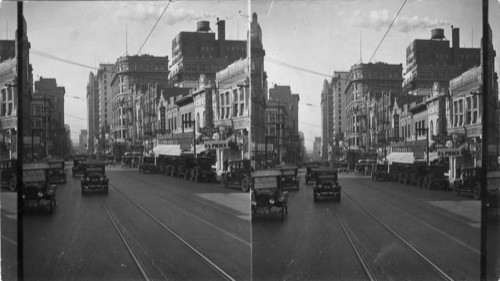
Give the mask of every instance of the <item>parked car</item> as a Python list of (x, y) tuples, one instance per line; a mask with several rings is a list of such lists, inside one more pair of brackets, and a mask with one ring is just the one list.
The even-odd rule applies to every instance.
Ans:
[(121, 167), (123, 168), (127, 167), (128, 168), (132, 168), (133, 166), (133, 156), (129, 155), (124, 155), (123, 157), (122, 155)]
[(252, 169), (250, 160), (246, 159), (241, 160), (229, 161), (228, 164), (227, 170), (222, 172), (221, 179), (221, 185), (226, 188), (231, 185), (232, 186), (236, 186), (240, 187), (245, 192), (249, 191)]
[[(465, 192), (471, 192), (474, 198), (475, 199), (479, 200), (483, 198), (481, 187), (481, 168), (478, 167), (474, 168), (466, 168), (462, 169), (461, 174), (459, 179), (454, 182), (453, 186), (453, 190), (457, 196)], [(494, 171), (492, 172), (487, 172), (487, 193), (485, 198), (490, 199), (489, 197), (495, 196), (500, 189), (500, 171)]]
[(319, 166), (317, 165), (307, 165), (306, 168), (305, 181), (307, 185), (311, 179), (314, 169), (319, 168)]
[(277, 213), (281, 214), (281, 220), (283, 221), (285, 216), (285, 212), (288, 213), (288, 192), (283, 191), (282, 172), (281, 170), (274, 169), (272, 170), (266, 170), (256, 171), (252, 174), (251, 193), (251, 202), (252, 220), (254, 220), (257, 215)]
[(1, 184), (2, 186), (7, 185), (11, 191), (16, 191), (17, 189), (17, 163), (18, 163), (16, 159), (8, 159), (6, 160), (2, 160), (0, 164), (0, 168), (1, 172), (0, 171)]
[(97, 160), (88, 160), (83, 163), (84, 171), (83, 175), (81, 179), (81, 189), (82, 195), (89, 191), (101, 191), (108, 195), (109, 178), (105, 174), (105, 162)]
[(65, 167), (65, 161), (62, 159), (53, 159), (46, 161), (49, 165), (49, 178), (52, 183), (55, 182), (61, 182), (66, 183), (67, 179), (67, 175)]
[(295, 187), (298, 191), (299, 187), (299, 179), (297, 175), (298, 175), (298, 167), (281, 167), (280, 169), (282, 173), (282, 180), (283, 188), (291, 187)]
[(57, 189), (56, 185), (51, 183), (49, 177), (49, 163), (39, 162), (37, 163), (31, 163), (23, 164), (23, 185), (22, 194), (23, 210), (26, 208), (35, 208), (48, 206), (51, 215), (56, 204), (56, 191)]
[(449, 188), (449, 182), (446, 176), (445, 175), (446, 170), (445, 166), (441, 165), (432, 165), (428, 167), (426, 167), (425, 173), (423, 176), (422, 180), (420, 182), (422, 187), (429, 189), (437, 189), (448, 190)]
[(72, 172), (72, 176), (74, 177), (79, 174), (83, 174), (84, 170), (83, 169), (83, 162), (87, 159), (83, 158), (74, 158), (73, 163)]
[(315, 172), (315, 183), (313, 187), (313, 198), (315, 202), (320, 198), (329, 197), (334, 197), (340, 201), (341, 197), (341, 186), (338, 181), (338, 170), (330, 168), (323, 168)]
[(374, 169), (371, 174), (373, 180), (377, 181), (381, 180), (383, 181), (387, 181), (391, 179), (391, 177), (388, 171), (388, 165), (386, 164), (376, 164), (374, 167)]
[(208, 157), (196, 157), (198, 158), (194, 159), (193, 164), (190, 168), (189, 174), (190, 176), (190, 180), (197, 182), (202, 179), (207, 181), (214, 182), (216, 181), (216, 174), (215, 170), (212, 166), (213, 162), (212, 158)]
[(140, 173), (147, 173), (145, 172), (154, 173), (158, 173), (156, 164), (155, 166), (155, 161), (154, 157), (145, 156), (141, 158), (138, 169)]

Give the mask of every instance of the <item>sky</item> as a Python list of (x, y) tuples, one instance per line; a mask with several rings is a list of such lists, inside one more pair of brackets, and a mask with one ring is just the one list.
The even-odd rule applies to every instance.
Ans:
[[(142, 54), (171, 57), (171, 41), (180, 31), (195, 31), (197, 20), (209, 20), (212, 30), (216, 31), (215, 18), (226, 19), (226, 38), (243, 40), (246, 36), (248, 16), (253, 12), (257, 12), (263, 35), (263, 44), (266, 54), (265, 68), (268, 75), (269, 89), (275, 84), (290, 85), (293, 92), (300, 94), (299, 115), (299, 130), (304, 132), (306, 147), (312, 149), (314, 136), (321, 136), (321, 118), (320, 99), (323, 82), (335, 71), (347, 71), (356, 63), (370, 61), (377, 46), (405, 0), (252, 0), (250, 13), (247, 1), (216, 1), (188, 0), (180, 1), (133, 2), (105, 1), (80, 2), (56, 1), (25, 2), (24, 13), (28, 28), (28, 37), (32, 49), (87, 66), (78, 66), (49, 59), (32, 53), (30, 57), (35, 82), (41, 76), (47, 78), (56, 78), (58, 85), (66, 87), (65, 112), (65, 122), (70, 125), (72, 139), (76, 144), (81, 130), (87, 128), (86, 91), (89, 73), (101, 63), (113, 63), (128, 50), (129, 55), (136, 54), (167, 4), (168, 8), (142, 50)], [(451, 39), (451, 25), (460, 28), (460, 46), (479, 47), (482, 30), (482, 14), (480, 1), (460, 0), (407, 0), (396, 20), (371, 61), (405, 65), (406, 47), (415, 39), (429, 39), (432, 28), (443, 28), (447, 39)], [(0, 39), (13, 39), (16, 26), (16, 3), (1, 2), (0, 13)], [(500, 51), (500, 0), (490, 0), (490, 19), (495, 49)], [(320, 75), (283, 66), (271, 61), (280, 61), (315, 72)], [(500, 54), (496, 59), (496, 69), (499, 70)]]
[[(70, 126), (72, 140), (76, 145), (81, 129), (87, 129), (87, 114), (86, 89), (90, 72), (95, 72), (100, 63), (113, 63), (128, 50), (128, 55), (136, 55), (164, 9), (168, 5), (164, 14), (148, 40), (142, 49), (140, 54), (148, 54), (156, 56), (167, 56), (171, 61), (171, 42), (180, 31), (196, 31), (196, 23), (201, 20), (208, 20), (213, 31), (217, 31), (216, 18), (226, 19), (226, 39), (245, 39), (248, 22), (248, 1), (204, 1), (192, 0), (188, 1), (176, 1), (169, 4), (165, 1), (145, 2), (78, 1), (80, 2), (58, 1), (24, 2), (24, 13), (27, 24), (27, 35), (31, 45), (31, 49), (84, 65), (89, 67), (79, 66), (45, 58), (30, 53), (30, 61), (33, 67), (33, 77), (36, 82), (40, 77), (49, 78), (56, 78), (58, 86), (64, 86), (66, 91), (65, 100), (65, 123)], [(2, 2), (0, 9), (0, 38), (13, 40), (17, 26), (16, 3)]]
[[(263, 36), (263, 46), (266, 52), (265, 68), (268, 76), (269, 89), (275, 84), (291, 86), (292, 92), (300, 95), (299, 112), (299, 130), (304, 133), (307, 148), (312, 150), (314, 136), (321, 137), (321, 93), (324, 80), (329, 78), (335, 71), (349, 71), (351, 66), (360, 62), (368, 63), (393, 19), (405, 0), (385, 0), (359, 1), (355, 0), (333, 1), (314, 0), (308, 1), (267, 1), (253, 0), (251, 9), (257, 13)], [(414, 39), (430, 39), (432, 28), (443, 28), (446, 39), (451, 40), (451, 25), (460, 28), (460, 46), (479, 48), (482, 31), (482, 18), (481, 1), (457, 0), (407, 0), (391, 29), (377, 51), (372, 62), (382, 62), (406, 65), (406, 48)], [(500, 55), (500, 5), (498, 0), (491, 0), (489, 9), (495, 48)], [(322, 74), (320, 75), (281, 66), (272, 61), (283, 62)], [(497, 54), (496, 63), (497, 72), (500, 60)]]

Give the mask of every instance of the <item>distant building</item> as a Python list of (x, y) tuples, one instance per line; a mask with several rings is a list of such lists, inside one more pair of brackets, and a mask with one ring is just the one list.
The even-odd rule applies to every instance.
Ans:
[(319, 158), (321, 155), (321, 145), (322, 141), (321, 137), (316, 137), (314, 138), (313, 149), (313, 155), (315, 158)]
[(112, 118), (110, 132), (115, 143), (118, 143), (129, 148), (133, 145), (131, 133), (134, 130), (132, 121), (136, 118), (134, 114), (134, 100), (132, 94), (132, 89), (136, 84), (140, 87), (158, 84), (159, 87), (166, 87), (168, 76), (168, 56), (152, 56), (150, 55), (130, 56), (129, 55), (118, 58), (113, 68), (113, 75), (111, 78), (111, 90), (112, 88), (111, 100)]
[(329, 85), (332, 90), (332, 126), (333, 124), (332, 133), (332, 148), (331, 155), (328, 156), (332, 159), (340, 159), (340, 152), (343, 142), (347, 123), (346, 114), (346, 100), (344, 96), (344, 93), (349, 81), (349, 72), (338, 71), (334, 71)]
[(321, 126), (322, 130), (322, 138), (321, 156), (322, 160), (328, 160), (329, 150), (333, 143), (333, 115), (335, 110), (333, 103), (333, 89), (326, 78), (323, 83), (323, 88), (321, 94), (321, 110), (322, 122)]
[(87, 150), (88, 136), (88, 131), (86, 130), (81, 130), (79, 137), (79, 150), (81, 151), (85, 151)]
[(87, 93), (86, 98), (87, 102), (88, 130), (88, 138), (87, 151), (91, 154), (96, 153), (97, 146), (96, 146), (99, 135), (99, 84), (94, 74), (91, 71), (89, 75), (89, 80), (87, 86)]
[(215, 73), (225, 68), (230, 64), (238, 60), (247, 56), (246, 40), (226, 40), (225, 35), (225, 20), (218, 20), (217, 24), (218, 28), (218, 39), (215, 39), (215, 35), (210, 28), (210, 23), (207, 21), (199, 21), (197, 24), (197, 30), (193, 32), (184, 31), (179, 33), (172, 41), (172, 65), (169, 76), (169, 81), (175, 83), (180, 87), (194, 88), (201, 74), (205, 74), (208, 80), (215, 80)]
[[(347, 128), (344, 140), (347, 144), (348, 149), (362, 153), (371, 153), (371, 151), (377, 144), (370, 144), (369, 118), (370, 114), (368, 101), (371, 95), (385, 96), (387, 103), (383, 103), (386, 108), (389, 108), (393, 98), (401, 95), (402, 71), (402, 64), (389, 64), (379, 63), (358, 64), (351, 67), (348, 84), (345, 91)], [(382, 137), (388, 138), (387, 133)]]
[(111, 84), (113, 73), (114, 64), (100, 64), (95, 78), (98, 82), (99, 100), (98, 121), (99, 119), (99, 129), (97, 133), (99, 141), (100, 148), (105, 148), (105, 143), (107, 140), (107, 134), (109, 137), (110, 128), (112, 120)]
[(443, 29), (433, 29), (431, 32), (431, 39), (416, 39), (406, 48), (406, 67), (404, 75), (403, 88), (405, 93), (411, 92), (417, 89), (431, 89), (435, 81), (445, 87), (449, 87), (449, 81), (463, 72), (480, 64), (480, 52), (479, 48), (460, 48), (459, 28), (452, 28), (452, 45), (450, 48), (450, 41), (446, 40)]

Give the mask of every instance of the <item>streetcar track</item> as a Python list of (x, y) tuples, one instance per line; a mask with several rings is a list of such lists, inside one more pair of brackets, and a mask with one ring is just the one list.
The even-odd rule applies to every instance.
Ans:
[(408, 216), (412, 218), (430, 228), (441, 234), (454, 241), (477, 254), (480, 254), (480, 250), (476, 249), (473, 247), (468, 245), (464, 242), (459, 240), (459, 239), (452, 236), (440, 230), (429, 224), (414, 216), (395, 205), (391, 203), (384, 200), (381, 201), (388, 205), (399, 210), (404, 213)]
[[(458, 217), (451, 214), (448, 214), (436, 209), (426, 205), (412, 201), (397, 195), (391, 192), (385, 191), (386, 190), (376, 189), (390, 195), (394, 197), (404, 201), (423, 208), (427, 209), (444, 216), (448, 217), (465, 224), (470, 225), (471, 221), (466, 221)], [(365, 186), (369, 186), (370, 185), (362, 181), (356, 181)], [(480, 231), (476, 228), (473, 228), (478, 231)]]
[(135, 263), (142, 275), (146, 281), (151, 281), (152, 279), (141, 260), (140, 259), (134, 251), (132, 247), (118, 226), (117, 223), (105, 205), (101, 197), (100, 199), (101, 203), (108, 216), (113, 224), (114, 227), (118, 233), (121, 239)]
[(346, 226), (337, 211), (333, 203), (333, 202), (330, 201), (333, 210), (338, 220), (352, 247), (365, 272), (370, 280), (371, 281), (376, 281), (377, 279), (375, 275), (373, 273), (371, 269), (363, 257), (358, 247), (354, 242), (352, 235), (347, 225)]
[[(234, 239), (239, 241), (246, 245), (246, 246), (251, 247), (251, 243), (246, 241), (243, 239), (219, 227), (196, 215), (173, 203), (161, 197), (157, 196), (154, 197), (157, 198), (157, 199), (168, 204), (181, 211), (187, 215), (194, 218), (215, 229), (229, 236)], [(150, 194), (155, 195), (148, 191), (147, 191)], [(123, 193), (124, 192), (120, 191), (119, 192), (123, 194)], [(113, 184), (109, 184), (112, 185), (116, 189)]]
[(170, 233), (196, 254), (210, 266), (214, 271), (225, 279), (233, 281), (236, 280), (229, 274), (220, 267), (214, 262), (207, 257), (192, 245), (171, 229), (145, 209), (140, 205), (134, 201), (129, 197), (113, 185), (111, 183), (110, 186), (121, 194), (133, 204), (137, 207), (153, 220)]
[(442, 278), (446, 280), (453, 281), (454, 279), (447, 274), (440, 268), (422, 253), (415, 248), (411, 243), (404, 238), (398, 234), (390, 227), (374, 214), (371, 212), (360, 203), (347, 193), (343, 189), (342, 193), (352, 201), (355, 203), (369, 215), (396, 237), (415, 253), (439, 274)]
[[(226, 213), (234, 216), (241, 219), (240, 216), (243, 215), (248, 215), (246, 214), (242, 214), (234, 213), (219, 207), (203, 201), (185, 195), (181, 193), (175, 192), (176, 191), (162, 189), (158, 184), (153, 184), (141, 178), (133, 178), (136, 180), (140, 181), (140, 182), (149, 184), (150, 186), (154, 186), (158, 188), (163, 192), (172, 193), (182, 198), (197, 202), (210, 207)], [(165, 175), (163, 175), (163, 176), (171, 178), (175, 178)]]

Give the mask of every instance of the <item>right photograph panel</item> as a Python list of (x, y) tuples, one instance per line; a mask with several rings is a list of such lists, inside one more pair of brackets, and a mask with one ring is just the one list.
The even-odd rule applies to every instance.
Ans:
[[(497, 280), (500, 275), (498, 257), (498, 194), (500, 178), (500, 114), (497, 72), (500, 62), (494, 51), (500, 47), (499, 1), (490, 1), (490, 38), (483, 42), (482, 9), (480, 2), (463, 1), (251, 1), (251, 41), (252, 133), (254, 170), (251, 187), (252, 235), (252, 280), (478, 280), (481, 275), (481, 201), (488, 203), (488, 279)], [(490, 87), (484, 87), (482, 77), (485, 63), (489, 66)], [(487, 172), (487, 188), (481, 185), (483, 172)], [(487, 47), (489, 55), (485, 62), (482, 56)], [(486, 125), (489, 134), (482, 135)]]

